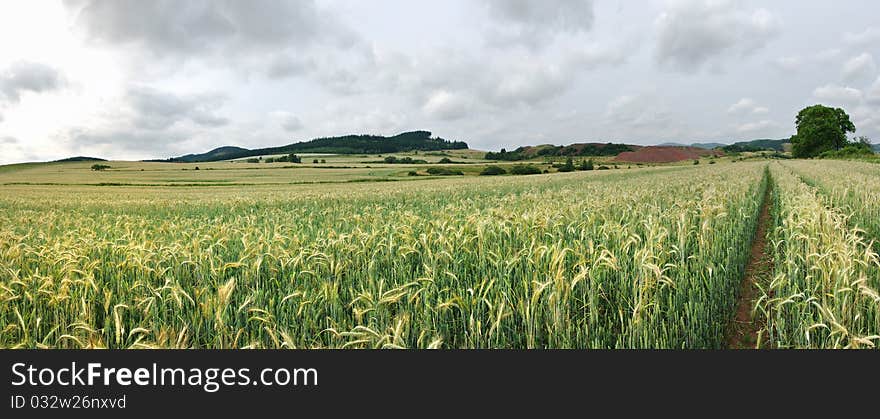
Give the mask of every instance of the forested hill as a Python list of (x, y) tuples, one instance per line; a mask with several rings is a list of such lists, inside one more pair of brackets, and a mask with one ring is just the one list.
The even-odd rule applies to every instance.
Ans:
[(538, 157), (563, 156), (615, 156), (623, 152), (633, 151), (637, 147), (625, 144), (603, 143), (580, 143), (564, 146), (557, 146), (548, 144), (535, 146), (526, 146), (520, 147), (512, 151), (507, 151), (503, 149), (499, 152), (489, 152), (485, 155), (485, 159), (491, 160), (517, 161), (530, 159)]
[(466, 142), (446, 140), (438, 137), (432, 137), (430, 131), (414, 131), (399, 134), (391, 137), (368, 135), (349, 135), (337, 137), (318, 138), (313, 140), (276, 147), (253, 149), (227, 146), (218, 148), (203, 154), (191, 154), (164, 160), (174, 162), (209, 162), (265, 155), (297, 153), (371, 154), (376, 154), (415, 151), (432, 151), (450, 149), (468, 149)]
[(777, 140), (769, 139), (760, 139), (757, 140), (738, 142), (721, 148), (727, 153), (744, 152), (766, 151), (767, 150), (780, 152), (784, 150), (784, 144), (791, 141), (788, 139), (781, 139)]

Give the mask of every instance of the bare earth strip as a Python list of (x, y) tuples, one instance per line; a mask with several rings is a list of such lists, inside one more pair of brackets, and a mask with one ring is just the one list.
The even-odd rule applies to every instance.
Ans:
[(772, 199), (772, 181), (766, 189), (755, 235), (752, 244), (750, 258), (743, 279), (736, 314), (729, 330), (727, 348), (732, 349), (755, 349), (761, 324), (753, 318), (752, 312), (758, 293), (757, 284), (772, 273), (772, 257), (767, 251), (767, 232), (770, 222), (770, 216), (769, 211)]

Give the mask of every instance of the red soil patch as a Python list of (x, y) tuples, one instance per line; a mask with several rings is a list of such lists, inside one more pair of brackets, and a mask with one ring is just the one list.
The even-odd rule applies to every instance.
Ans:
[(615, 159), (617, 161), (639, 163), (668, 163), (696, 159), (706, 156), (724, 156), (723, 152), (716, 150), (711, 150), (694, 147), (666, 146), (647, 146), (631, 152), (624, 152), (619, 154)]

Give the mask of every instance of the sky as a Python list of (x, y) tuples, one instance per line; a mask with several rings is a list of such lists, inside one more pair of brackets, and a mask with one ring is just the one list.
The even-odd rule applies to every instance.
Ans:
[(794, 117), (801, 108), (818, 103), (846, 109), (858, 132), (880, 143), (880, 4), (874, 0), (857, 1), (777, 0), (773, 2), (713, 0), (441, 0), (300, 0), (296, 1), (176, 0), (0, 1), (0, 164), (50, 160), (80, 155), (117, 159), (165, 158), (230, 145), (246, 147), (276, 146), (318, 137), (351, 134), (391, 135), (410, 130), (429, 130), (439, 137), (467, 142), (473, 148), (488, 150), (545, 143), (562, 144), (591, 141), (654, 144), (665, 142), (730, 142), (760, 138), (786, 138), (794, 133)]

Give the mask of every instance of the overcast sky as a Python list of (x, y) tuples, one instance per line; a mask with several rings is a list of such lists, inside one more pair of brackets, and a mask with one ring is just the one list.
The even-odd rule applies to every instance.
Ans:
[(0, 1), (0, 164), (84, 155), (118, 159), (162, 158), (229, 145), (251, 147), (280, 145), (315, 137), (355, 133), (390, 134), (423, 128), (445, 138), (467, 141), (473, 148), (494, 149), (528, 144), (615, 141), (643, 144), (789, 137), (793, 133), (794, 116), (801, 107), (817, 103), (845, 107), (861, 134), (880, 142), (880, 4), (875, 0), (854, 1), (596, 0), (482, 0), (118, 1)]

